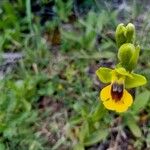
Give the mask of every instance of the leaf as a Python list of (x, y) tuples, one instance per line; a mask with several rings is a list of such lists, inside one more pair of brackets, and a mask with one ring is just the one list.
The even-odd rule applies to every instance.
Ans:
[(27, 21), (28, 21), (30, 30), (31, 30), (32, 24), (32, 20), (31, 7), (31, 0), (27, 0), (26, 3), (26, 9)]
[(107, 137), (108, 133), (108, 130), (106, 129), (102, 129), (98, 131), (96, 131), (94, 132), (90, 134), (90, 135), (85, 141), (84, 145), (86, 146), (90, 146), (99, 142), (102, 140), (103, 140)]
[(22, 99), (22, 102), (24, 107), (26, 111), (30, 111), (31, 109), (31, 103), (29, 103), (26, 99)]
[(73, 105), (74, 110), (80, 114), (84, 119), (85, 116), (85, 119), (88, 115), (88, 109), (87, 105), (86, 105), (81, 102), (78, 102)]
[(72, 125), (80, 124), (82, 122), (83, 118), (80, 116), (76, 116), (78, 115), (74, 116), (74, 117), (70, 119), (69, 123)]
[(76, 144), (73, 149), (74, 150), (85, 150), (84, 145), (82, 144)]
[(95, 107), (95, 111), (92, 113), (91, 117), (94, 122), (96, 122), (100, 120), (101, 118), (105, 116), (106, 110), (102, 104), (98, 104), (96, 108)]
[(132, 74), (131, 73), (132, 77), (126, 77), (125, 83), (125, 87), (128, 88), (132, 88), (136, 87), (141, 86), (147, 83), (147, 81), (145, 77), (141, 75), (133, 73)]
[(142, 133), (139, 127), (136, 122), (136, 121), (132, 115), (129, 116), (129, 113), (128, 116), (126, 118), (126, 123), (129, 128), (135, 137), (141, 137), (142, 135)]
[(8, 127), (8, 129), (7, 127), (3, 133), (4, 138), (11, 138), (15, 135), (17, 135), (17, 131), (16, 127), (10, 128), (12, 127)]
[(0, 126), (0, 133), (4, 131), (6, 129), (7, 125), (3, 123), (1, 123)]
[(144, 108), (147, 104), (150, 98), (150, 92), (149, 91), (145, 91), (136, 96), (134, 103), (132, 109), (133, 107), (133, 111), (137, 113), (141, 110), (144, 109)]
[(63, 143), (64, 145), (65, 139), (65, 137), (63, 135), (54, 145), (52, 148), (52, 150), (58, 150)]
[(48, 82), (47, 84), (42, 87), (44, 88), (41, 88), (38, 92), (39, 95), (44, 95), (51, 96), (54, 92), (54, 87), (52, 83), (53, 82)]
[(78, 36), (78, 39), (76, 33), (68, 31), (61, 30), (61, 33), (62, 35), (65, 39), (73, 41), (78, 43), (79, 42), (80, 44), (80, 38)]
[(38, 149), (42, 150), (42, 146), (41, 145), (38, 141), (34, 140), (33, 140), (30, 145), (29, 148), (29, 150), (33, 150)]
[(87, 121), (84, 121), (83, 125), (81, 127), (79, 134), (79, 140), (82, 144), (83, 143), (87, 136), (88, 138), (89, 134), (89, 125)]
[(0, 150), (5, 150), (5, 146), (1, 141), (0, 144)]
[(95, 36), (96, 38), (96, 33), (92, 31), (90, 32), (88, 32), (84, 38), (83, 36), (83, 41), (84, 42), (80, 43), (84, 45), (82, 46), (88, 49), (92, 49), (94, 47), (96, 40)]
[(99, 80), (103, 82), (103, 83), (107, 83), (111, 82), (112, 73), (111, 75), (112, 69), (107, 68), (103, 67), (100, 67), (96, 72), (97, 77), (98, 75)]

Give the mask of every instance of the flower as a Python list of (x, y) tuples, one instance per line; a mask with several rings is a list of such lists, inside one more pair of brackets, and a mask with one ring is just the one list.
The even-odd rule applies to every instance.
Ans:
[(123, 67), (115, 68), (116, 69), (111, 69), (103, 67), (100, 67), (96, 72), (97, 75), (102, 82), (106, 83), (110, 83), (110, 84), (103, 88), (100, 92), (100, 99), (103, 103), (106, 108), (117, 112), (123, 112), (127, 110), (129, 106), (131, 106), (133, 102), (133, 99), (131, 95), (126, 89), (127, 88), (131, 88), (136, 87), (142, 85), (146, 83), (146, 80), (144, 76), (126, 71)]
[(131, 95), (125, 88), (124, 90), (124, 84), (120, 84), (116, 82), (113, 83), (103, 88), (100, 93), (100, 98), (102, 101), (104, 105), (107, 109), (116, 111), (117, 112), (123, 112), (127, 110), (129, 106), (133, 103), (133, 99)]

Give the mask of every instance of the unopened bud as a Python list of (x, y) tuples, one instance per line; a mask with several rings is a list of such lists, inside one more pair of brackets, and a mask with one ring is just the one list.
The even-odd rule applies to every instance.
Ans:
[(127, 41), (125, 42), (130, 43), (134, 43), (135, 35), (135, 26), (131, 23), (129, 23), (126, 27), (126, 34), (125, 34)]
[(126, 31), (126, 28), (122, 22), (121, 24), (120, 24), (117, 26), (115, 36), (117, 45), (119, 48), (122, 44), (126, 43), (126, 39), (125, 35)]
[(126, 70), (131, 71), (133, 70), (136, 65), (139, 54), (139, 49), (135, 48), (135, 47), (134, 45), (130, 43), (125, 43), (127, 44), (124, 44), (120, 47), (118, 52), (118, 56), (121, 66), (125, 68)]

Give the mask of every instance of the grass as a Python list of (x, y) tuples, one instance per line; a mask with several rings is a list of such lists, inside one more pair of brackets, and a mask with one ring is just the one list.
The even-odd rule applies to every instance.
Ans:
[[(50, 149), (55, 150), (59, 149), (63, 150), (72, 149), (78, 150), (99, 148), (104, 149), (111, 147), (121, 149), (126, 148), (145, 149), (150, 147), (150, 132), (149, 123), (150, 111), (149, 95), (150, 97), (149, 68), (149, 12), (144, 10), (149, 3), (132, 2), (126, 1), (120, 5), (109, 2), (105, 3), (96, 1), (84, 1), (80, 2), (57, 0), (52, 1), (36, 0), (36, 2), (19, 0), (11, 1), (7, 0), (1, 2), (0, 15), (1, 18), (0, 23), (0, 43), (1, 65), (5, 68), (2, 72), (4, 77), (0, 81), (0, 137), (0, 149), (5, 150), (27, 150), (48, 150)], [(138, 69), (136, 71), (146, 76), (148, 80), (148, 84), (146, 86), (136, 89), (135, 94), (135, 102), (132, 108), (124, 114), (120, 115), (107, 111), (98, 100), (99, 90), (104, 86), (97, 79), (95, 73), (96, 69), (101, 66), (113, 67), (116, 62), (116, 55), (117, 49), (115, 44), (114, 33), (116, 27), (119, 22), (127, 23), (131, 22), (135, 24), (137, 32), (136, 39), (141, 46), (142, 51), (140, 57)], [(13, 63), (6, 63), (2, 56), (6, 53), (10, 53), (11, 58), (16, 51), (21, 54), (22, 58)]]

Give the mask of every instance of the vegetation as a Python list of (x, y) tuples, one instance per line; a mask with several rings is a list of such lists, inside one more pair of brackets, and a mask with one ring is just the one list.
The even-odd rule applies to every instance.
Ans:
[[(149, 58), (150, 54), (149, 10), (148, 7), (150, 4), (148, 1), (128, 1), (118, 2), (114, 1), (82, 0), (18, 0), (2, 0), (0, 3), (0, 60), (0, 96), (0, 150), (61, 150), (82, 150), (105, 149), (109, 148), (120, 149), (150, 149), (150, 124), (149, 120), (150, 116), (150, 62)], [(134, 100), (133, 105), (124, 113), (118, 113), (106, 110), (99, 98), (99, 92), (104, 86), (98, 79), (95, 73), (99, 67), (104, 67), (113, 68), (117, 63), (116, 55), (118, 51), (116, 44), (114, 31), (121, 22), (127, 25), (130, 22), (134, 24), (136, 29), (136, 45), (141, 45), (141, 50), (139, 60), (135, 72), (145, 76), (148, 84), (130, 91)]]

